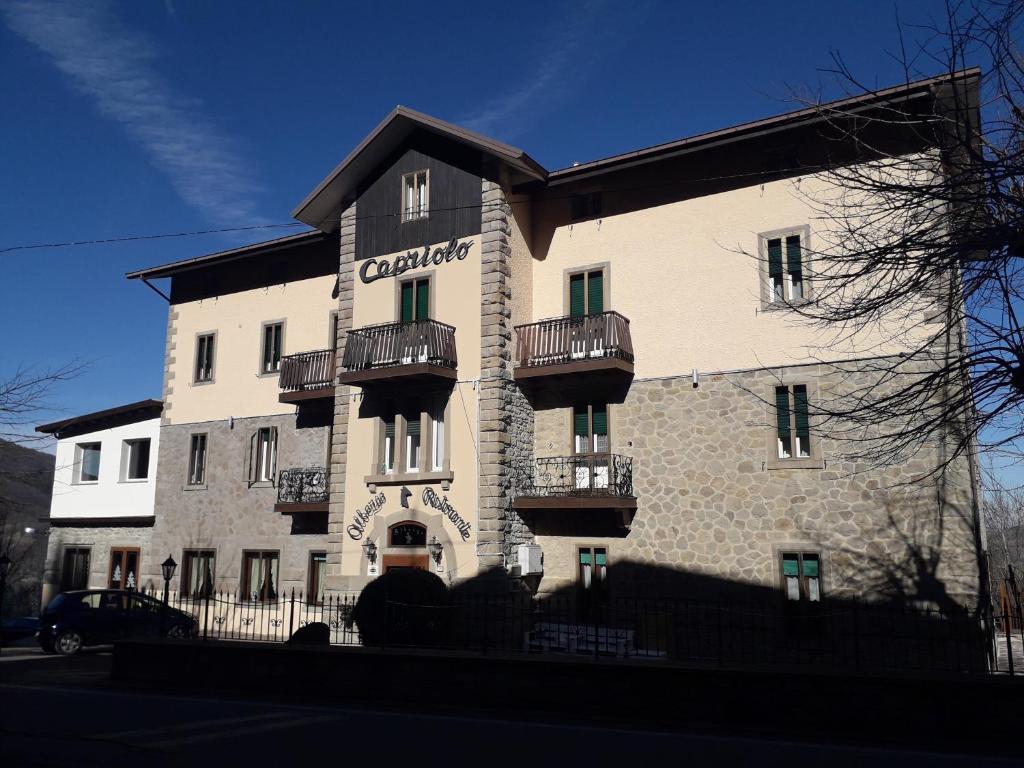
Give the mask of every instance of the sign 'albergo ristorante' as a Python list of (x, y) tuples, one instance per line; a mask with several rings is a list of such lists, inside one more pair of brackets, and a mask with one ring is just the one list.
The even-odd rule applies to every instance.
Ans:
[(411, 269), (422, 268), (432, 265), (439, 265), (455, 260), (465, 260), (474, 241), (470, 240), (460, 242), (454, 238), (445, 246), (438, 246), (431, 252), (430, 246), (424, 246), (422, 251), (410, 251), (405, 255), (398, 256), (392, 264), (386, 259), (367, 259), (360, 268), (359, 275), (364, 285), (385, 277), (396, 277)]

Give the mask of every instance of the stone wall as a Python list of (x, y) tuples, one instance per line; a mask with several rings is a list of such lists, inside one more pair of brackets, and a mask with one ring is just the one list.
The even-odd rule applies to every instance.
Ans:
[[(582, 541), (599, 541), (608, 547), (610, 566), (638, 578), (664, 579), (682, 589), (689, 574), (705, 589), (746, 584), (778, 587), (780, 552), (789, 548), (822, 552), (825, 589), (830, 593), (882, 599), (911, 600), (939, 607), (973, 603), (979, 591), (971, 485), (966, 458), (935, 479), (918, 479), (938, 462), (934, 451), (922, 453), (902, 465), (877, 470), (844, 458), (844, 445), (820, 435), (818, 460), (813, 468), (771, 469), (774, 409), (766, 405), (780, 379), (813, 382), (822, 387), (857, 387), (857, 377), (812, 366), (701, 377), (695, 389), (689, 377), (633, 382), (624, 404), (610, 406), (612, 452), (633, 456), (633, 483), (639, 506), (627, 536), (538, 536), (545, 550), (544, 591), (567, 585), (575, 578), (575, 546)], [(535, 441), (537, 455), (563, 455), (570, 451), (567, 408), (537, 412)]]
[(64, 549), (68, 547), (90, 547), (90, 569), (88, 588), (107, 588), (110, 564), (110, 552), (112, 548), (140, 548), (141, 566), (141, 577), (139, 587), (148, 589), (163, 588), (162, 580), (152, 577), (153, 572), (159, 573), (159, 564), (168, 556), (151, 547), (152, 529), (148, 527), (51, 527), (49, 535), (43, 575), (43, 604), (59, 593)]
[[(347, 449), (350, 412), (351, 388), (347, 386), (338, 386), (335, 393), (333, 423), (330, 433), (330, 500), (328, 521), (326, 587), (327, 592), (335, 592), (342, 587), (341, 564), (345, 509), (345, 486), (347, 466)], [(353, 325), (354, 271), (357, 203), (353, 203), (342, 213), (340, 227), (338, 298), (336, 377), (343, 372), (342, 362), (347, 335)]]
[[(180, 564), (184, 549), (216, 549), (215, 588), (233, 592), (238, 590), (243, 550), (279, 550), (279, 590), (306, 590), (309, 552), (327, 550), (327, 536), (322, 534), (292, 535), (292, 517), (273, 511), (278, 489), (269, 483), (248, 484), (245, 461), (254, 430), (271, 425), (278, 428), (278, 471), (292, 467), (323, 466), (327, 457), (327, 426), (297, 426), (295, 415), (280, 415), (222, 421), (162, 426), (161, 431), (152, 548), (160, 558), (143, 557), (142, 574), (161, 584), (159, 564), (170, 552)], [(206, 485), (194, 488), (185, 485), (191, 434), (204, 431), (208, 436)]]

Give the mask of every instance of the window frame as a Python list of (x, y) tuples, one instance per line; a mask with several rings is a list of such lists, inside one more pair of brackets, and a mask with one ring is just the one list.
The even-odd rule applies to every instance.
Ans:
[[(94, 485), (99, 483), (102, 466), (102, 441), (89, 441), (75, 444), (74, 484), (85, 485)], [(96, 445), (98, 458), (96, 465), (96, 474), (95, 479), (84, 479), (83, 475), (85, 467), (85, 459), (84, 461), (85, 448)]]
[[(186, 466), (186, 486), (192, 488), (205, 488), (207, 485), (207, 466), (209, 450), (209, 432), (196, 432), (189, 434), (188, 453), (188, 458)], [(201, 477), (197, 480), (195, 478), (194, 455), (194, 447), (196, 438), (203, 438), (203, 456)]]
[(216, 566), (216, 548), (184, 548), (182, 552), (182, 568), (179, 583), (179, 594), (189, 598), (201, 599), (207, 596), (200, 591), (194, 595), (190, 583), (192, 579), (193, 559), (198, 559), (201, 563), (205, 558), (211, 562), (210, 573), (209, 596), (213, 596), (215, 592)]
[[(400, 204), (401, 218), (402, 224), (406, 223), (428, 219), (430, 211), (430, 174), (429, 167), (404, 173), (401, 177), (400, 192)], [(417, 215), (411, 215), (411, 211), (406, 207), (406, 180), (412, 177), (414, 186), (417, 178), (421, 173), (424, 177), (424, 200), (420, 202)]]
[[(813, 301), (813, 293), (810, 280), (811, 266), (811, 232), (809, 224), (795, 226), (767, 231), (758, 233), (758, 252), (760, 287), (760, 301), (762, 310), (777, 310)], [(796, 300), (789, 297), (789, 279), (791, 274), (788, 269), (786, 259), (786, 238), (799, 235), (801, 247), (801, 274), (802, 296)], [(773, 281), (770, 272), (768, 242), (776, 239), (782, 240), (782, 252), (784, 283), (784, 294), (788, 297), (781, 300), (775, 298)]]
[[(107, 574), (107, 589), (138, 590), (140, 587), (139, 583), (141, 579), (141, 547), (112, 546), (109, 552)], [(127, 555), (134, 553), (136, 560), (135, 571), (136, 569), (136, 583), (135, 587), (129, 587), (125, 586), (117, 587), (113, 586), (113, 578), (115, 565), (120, 563), (121, 560), (127, 560)], [(115, 563), (115, 553), (118, 553), (121, 557)], [(122, 574), (122, 586), (127, 576)]]
[(571, 281), (573, 277), (582, 274), (584, 275), (584, 317), (590, 316), (589, 305), (590, 300), (588, 286), (590, 273), (602, 271), (602, 298), (603, 304), (602, 313), (611, 312), (611, 262), (607, 261), (588, 265), (563, 269), (563, 317), (571, 317)]
[[(429, 400), (425, 406), (418, 406), (419, 410), (391, 403), (382, 404), (374, 419), (374, 440), (375, 452), (369, 473), (363, 478), (366, 484), (382, 485), (451, 481), (454, 477), (451, 467), (451, 396), (441, 396)], [(407, 424), (418, 414), (419, 427), (419, 464), (417, 469), (409, 469)], [(443, 466), (436, 470), (434, 463), (434, 416), (439, 413), (442, 417), (443, 433), (441, 438), (443, 445)], [(386, 471), (385, 459), (387, 443), (386, 426), (393, 417), (395, 422), (394, 439), (394, 464), (391, 472)]]
[(420, 282), (426, 282), (428, 286), (428, 306), (426, 318), (418, 318), (414, 321), (435, 319), (435, 304), (436, 270), (427, 270), (405, 278), (395, 280), (395, 312), (394, 317), (396, 323), (402, 323), (402, 305), (401, 301), (402, 287), (408, 283), (413, 283), (413, 304), (415, 315), (416, 297), (416, 284)]
[[(71, 591), (85, 589), (89, 589), (89, 583), (91, 572), (91, 546), (79, 545), (65, 545), (62, 550), (60, 584), (61, 592)], [(80, 555), (84, 553), (85, 559), (84, 558), (85, 566), (82, 575), (84, 579), (84, 583), (80, 586), (70, 583), (67, 572), (68, 558), (73, 553)]]
[[(309, 552), (307, 574), (307, 589), (306, 600), (310, 603), (322, 605), (325, 601), (319, 594), (321, 589), (326, 590), (327, 551), (323, 550), (313, 550)], [(323, 583), (321, 583), (321, 577), (319, 571), (316, 567), (319, 558), (322, 558), (323, 566)]]
[[(273, 425), (258, 426), (250, 436), (246, 472), (246, 478), (250, 487), (257, 486), (274, 486), (276, 482), (280, 435), (277, 427)], [(261, 435), (265, 431), (269, 432), (268, 444), (272, 446), (272, 450), (269, 460), (269, 478), (265, 470), (267, 466), (263, 459)]]
[[(610, 605), (610, 587), (609, 572), (612, 562), (610, 548), (606, 543), (596, 543), (578, 542), (572, 547), (575, 554), (575, 568), (574, 585), (582, 619), (587, 620), (600, 620)], [(584, 552), (589, 553), (592, 560), (591, 566), (592, 570), (591, 583), (588, 587), (584, 582), (582, 556)], [(605, 560), (601, 580), (595, 580), (597, 573), (597, 550), (603, 550)], [(595, 584), (602, 585), (595, 588)]]
[[(260, 377), (276, 377), (280, 375), (281, 362), (284, 356), (286, 333), (286, 319), (278, 319), (263, 321), (260, 328), (258, 358), (258, 368), (257, 375)], [(265, 342), (267, 330), (276, 326), (280, 326), (280, 338), (279, 349), (277, 349), (277, 367), (273, 369), (268, 370), (265, 365), (266, 361), (265, 356)]]
[(610, 403), (596, 403), (604, 405), (607, 423), (607, 432), (606, 436), (608, 444), (607, 450), (601, 451), (594, 450), (594, 440), (593, 417), (595, 402), (589, 401), (585, 404), (587, 411), (588, 435), (588, 451), (576, 451), (575, 415), (577, 408), (584, 405), (583, 402), (569, 407), (569, 434), (570, 456), (606, 455), (612, 453), (612, 421)]
[[(823, 550), (807, 546), (806, 544), (772, 546), (776, 562), (779, 586), (781, 599), (788, 605), (796, 605), (821, 604), (827, 599), (826, 578), (828, 570), (826, 554)], [(787, 555), (794, 555), (798, 556), (800, 598), (796, 600), (789, 598), (784, 567), (784, 560)], [(810, 600), (803, 565), (804, 557), (808, 555), (816, 556), (818, 563), (818, 600)]]
[[(813, 404), (819, 401), (819, 386), (817, 378), (803, 371), (784, 373), (776, 378), (765, 393), (766, 433), (766, 443), (767, 457), (764, 467), (769, 470), (796, 469), (825, 469), (825, 463), (820, 436), (816, 435), (814, 429)], [(792, 406), (793, 400), (793, 389), (796, 385), (806, 387), (808, 406), (809, 455), (805, 457), (793, 456), (786, 458), (779, 457), (776, 400), (776, 387), (787, 387), (789, 391), (790, 415), (790, 432), (795, 435), (795, 410)]]
[[(122, 441), (121, 462), (120, 475), (119, 482), (134, 483), (146, 482), (150, 480), (150, 471), (152, 460), (152, 438), (148, 437), (143, 437), (139, 438), (130, 438)], [(139, 477), (130, 477), (132, 460), (135, 446), (144, 442), (148, 444), (148, 449), (146, 462), (146, 472), (145, 476)]]
[[(194, 341), (193, 370), (192, 385), (205, 385), (214, 383), (216, 374), (216, 359), (218, 348), (217, 331), (203, 331), (195, 334)], [(209, 376), (205, 378), (200, 378), (199, 355), (200, 340), (204, 338), (208, 338), (212, 339), (212, 354), (210, 355)]]
[[(281, 559), (279, 550), (247, 550), (242, 551), (242, 565), (240, 594), (242, 602), (272, 602), (280, 599), (280, 571)], [(272, 559), (276, 561), (275, 583), (269, 587), (273, 590), (273, 596), (253, 598), (250, 581), (249, 557), (259, 557), (261, 562)], [(261, 565), (261, 574), (263, 573)]]

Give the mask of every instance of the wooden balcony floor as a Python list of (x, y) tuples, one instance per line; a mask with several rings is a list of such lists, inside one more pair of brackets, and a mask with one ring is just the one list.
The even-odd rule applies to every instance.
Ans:
[(306, 401), (318, 399), (333, 399), (336, 391), (336, 387), (328, 385), (279, 393), (279, 402), (284, 403), (300, 403)]
[(339, 384), (362, 385), (366, 384), (408, 382), (419, 380), (433, 380), (439, 382), (452, 382), (457, 380), (457, 369), (425, 362), (416, 362), (407, 364), (367, 368), (343, 372), (338, 377)]

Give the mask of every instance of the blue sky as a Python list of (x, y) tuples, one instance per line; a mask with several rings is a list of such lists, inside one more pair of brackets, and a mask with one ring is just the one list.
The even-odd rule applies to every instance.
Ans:
[[(117, 3), (0, 0), (0, 103), (4, 104), (0, 146), (0, 249), (17, 245), (284, 223), (293, 207), (396, 104), (401, 103), (512, 142), (552, 169), (792, 109), (793, 88), (842, 96), (826, 73), (837, 50), (864, 82), (883, 85), (901, 82), (897, 13), (911, 42), (917, 25), (942, 17), (942, 0), (683, 3), (640, 0), (634, 2), (400, 3), (146, 1)], [(50, 419), (160, 395), (167, 305), (141, 283), (123, 280), (124, 272), (297, 230), (272, 230), (98, 246), (0, 252), (5, 278), (0, 283), (0, 308), (12, 329), (0, 361), (0, 378), (20, 366), (55, 366), (77, 357), (91, 361), (89, 372), (56, 391)], [(921, 61), (920, 74), (934, 74), (934, 65)]]

